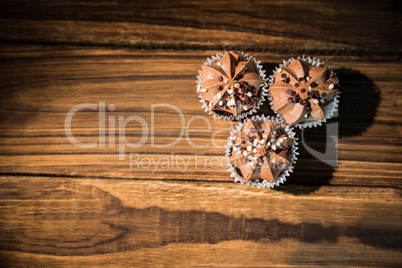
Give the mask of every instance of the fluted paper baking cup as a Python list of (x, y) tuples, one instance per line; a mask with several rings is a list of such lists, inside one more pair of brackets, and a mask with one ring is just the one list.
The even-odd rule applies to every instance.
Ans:
[[(212, 114), (214, 119), (227, 120), (237, 120), (239, 121), (247, 117), (252, 115), (257, 112), (257, 111), (263, 103), (268, 95), (268, 78), (266, 75), (266, 71), (262, 69), (263, 67), (253, 56), (249, 56), (241, 51), (234, 51), (239, 53), (239, 59), (243, 60), (247, 60), (252, 58), (255, 65), (259, 71), (259, 76), (265, 81), (264, 86), (260, 87), (258, 95), (258, 101), (256, 107), (247, 111), (243, 112), (237, 116), (229, 115), (223, 115), (208, 109), (208, 105), (205, 102), (204, 98), (200, 93), (198, 96), (202, 104), (201, 108), (205, 108), (205, 112), (209, 112), (209, 114)], [(209, 66), (215, 64), (220, 60), (224, 53), (217, 53), (216, 55), (209, 58), (204, 63), (205, 66)], [(202, 70), (199, 69), (196, 82), (197, 86), (197, 93), (199, 93), (202, 81)]]
[(235, 166), (233, 166), (229, 160), (229, 155), (232, 144), (230, 138), (235, 133), (242, 130), (246, 120), (236, 126), (231, 132), (227, 140), (227, 144), (225, 146), (225, 154), (227, 161), (228, 170), (231, 174), (229, 176), (234, 178), (234, 182), (240, 182), (242, 185), (245, 184), (249, 186), (261, 188), (267, 187), (268, 188), (273, 188), (282, 184), (286, 181), (286, 177), (290, 176), (290, 173), (292, 173), (294, 168), (293, 166), (296, 162), (298, 153), (297, 152), (298, 146), (297, 140), (299, 139), (295, 137), (295, 132), (293, 132), (290, 125), (286, 125), (282, 121), (275, 117), (260, 115), (256, 115), (248, 119), (252, 120), (257, 121), (262, 123), (270, 121), (274, 121), (280, 125), (280, 129), (293, 139), (290, 165), (287, 169), (283, 170), (277, 179), (273, 183), (263, 180), (263, 182), (247, 181), (240, 175), (236, 172)]
[[(305, 122), (296, 124), (291, 124), (300, 129), (305, 128), (310, 128), (320, 126), (324, 123), (326, 123), (328, 119), (332, 118), (337, 110), (338, 112), (339, 101), (338, 99), (341, 93), (338, 89), (338, 91), (334, 97), (329, 101), (325, 109), (324, 114), (325, 115), (324, 119), (309, 122)], [(273, 70), (273, 74), (269, 76), (268, 83), (269, 87), (273, 85), (275, 81), (275, 76), (276, 70), (280, 68), (282, 69), (286, 68), (289, 64), (295, 60), (293, 57), (285, 61), (284, 59), (282, 64), (281, 64)], [(315, 67), (325, 63), (317, 59), (308, 57), (302, 56), (304, 57), (297, 57), (297, 59), (304, 61), (310, 64)], [(272, 95), (268, 91), (268, 100), (271, 108), (274, 112), (279, 120), (286, 122), (281, 114), (274, 110), (274, 107)]]

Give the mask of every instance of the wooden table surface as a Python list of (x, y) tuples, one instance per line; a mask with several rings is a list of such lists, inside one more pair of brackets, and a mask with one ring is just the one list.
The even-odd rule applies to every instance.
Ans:
[[(276, 267), (353, 266), (402, 267), (402, 208), (401, 191), (402, 167), (402, 34), (402, 4), (398, 1), (359, 1), (351, 0), (329, 1), (151, 1), (53, 1), (1, 0), (0, 5), (0, 261), (1, 267), (72, 267), (207, 266)], [(201, 109), (195, 90), (195, 76), (206, 58), (226, 49), (241, 50), (255, 56), (269, 73), (284, 59), (305, 55), (317, 57), (334, 69), (341, 81), (340, 115), (322, 127), (306, 130), (295, 170), (284, 185), (274, 189), (260, 189), (234, 184), (224, 165), (224, 145), (230, 129), (237, 123), (215, 120)], [(327, 126), (331, 124), (339, 127), (338, 166), (332, 167), (309, 154), (305, 146), (324, 152)], [(64, 124), (70, 110), (80, 104), (86, 106), (72, 117), (71, 133), (80, 142), (94, 144), (85, 148), (74, 146)], [(272, 115), (268, 103), (258, 113)], [(143, 138), (142, 146), (132, 146)], [(126, 122), (131, 117), (140, 121)], [(173, 146), (162, 146), (176, 141)]]

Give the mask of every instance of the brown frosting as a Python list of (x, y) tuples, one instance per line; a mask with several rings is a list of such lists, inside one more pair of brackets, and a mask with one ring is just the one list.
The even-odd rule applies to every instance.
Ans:
[(215, 64), (206, 66), (202, 66), (202, 82), (199, 91), (208, 106), (209, 110), (226, 115), (232, 115), (236, 116), (241, 113), (256, 107), (258, 100), (257, 98), (260, 87), (266, 83), (260, 76), (251, 56), (248, 60), (239, 58), (239, 53), (232, 51), (225, 52), (221, 59)]
[(262, 123), (247, 119), (242, 129), (234, 134), (230, 137), (232, 144), (229, 155), (229, 161), (236, 169), (239, 174), (247, 181), (255, 180), (261, 182), (260, 180), (265, 180), (269, 182), (275, 182), (281, 172), (290, 166), (293, 139), (281, 130), (279, 124), (273, 121)]
[(325, 118), (325, 110), (328, 103), (336, 94), (339, 85), (339, 81), (333, 71), (323, 66), (315, 67), (304, 61), (298, 59), (290, 63), (285, 69), (276, 69), (274, 83), (269, 89), (271, 95), (273, 99), (274, 110), (282, 115), (287, 124), (293, 124), (311, 121), (321, 120)]

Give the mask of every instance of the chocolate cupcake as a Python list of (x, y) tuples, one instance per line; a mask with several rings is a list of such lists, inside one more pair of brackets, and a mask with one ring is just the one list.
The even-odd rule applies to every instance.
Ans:
[(254, 57), (244, 55), (242, 52), (231, 51), (223, 53), (211, 57), (204, 65), (197, 78), (197, 90), (203, 108), (215, 117), (226, 120), (239, 120), (256, 112), (264, 100), (267, 93), (267, 80), (265, 77), (265, 71), (263, 71), (259, 61), (256, 61)]
[(296, 60), (292, 58), (280, 65), (270, 77), (269, 97), (271, 106), (275, 113), (288, 124), (292, 124), (300, 128), (320, 125), (328, 119), (332, 117), (338, 106), (339, 86), (339, 81), (334, 72), (326, 67), (318, 60), (302, 57), (298, 57)]
[(231, 177), (235, 177), (235, 182), (239, 182), (258, 187), (271, 187), (278, 186), (286, 180), (286, 178), (293, 169), (293, 165), (297, 159), (297, 144), (294, 132), (291, 131), (288, 125), (284, 125), (275, 118), (255, 116), (251, 119), (247, 119), (244, 124), (239, 124), (236, 129), (231, 134), (225, 147), (228, 160), (229, 171), (231, 172)]

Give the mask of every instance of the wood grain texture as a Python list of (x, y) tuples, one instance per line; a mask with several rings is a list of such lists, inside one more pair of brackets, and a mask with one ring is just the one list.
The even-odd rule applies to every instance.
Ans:
[(288, 53), (313, 53), (318, 51), (329, 54), (339, 53), (346, 54), (379, 54), (400, 55), (402, 41), (400, 33), (402, 26), (400, 18), (401, 6), (399, 2), (394, 0), (364, 2), (344, 0), (335, 2), (322, 0), (318, 1), (192, 1), (102, 1), (95, 3), (88, 1), (47, 1), (8, 0), (0, 2), (0, 40), (97, 45), (126, 46), (151, 49), (217, 49), (230, 48), (254, 51), (280, 51)]
[[(13, 267), (33, 262), (33, 266), (81, 267), (91, 265), (130, 267), (140, 265), (230, 266), (234, 264), (242, 266), (315, 266), (319, 265), (352, 266), (397, 266), (402, 264), (401, 253), (401, 202), (399, 189), (388, 188), (324, 186), (311, 196), (296, 196), (289, 193), (274, 191), (269, 192), (230, 183), (177, 182), (88, 179), (70, 179), (31, 177), (0, 177), (0, 214), (1, 234), (0, 239), (1, 261)], [(289, 191), (310, 191), (308, 186), (288, 186)]]
[[(195, 91), (195, 76), (202, 62), (215, 51), (182, 52), (122, 50), (67, 47), (27, 46), (22, 51), (12, 46), (4, 45), (2, 49), (1, 81), (0, 170), (3, 174), (39, 174), (128, 178), (217, 181), (231, 181), (225, 167), (223, 146), (233, 124), (213, 119), (201, 109)], [(327, 64), (336, 70), (343, 84), (339, 118), (332, 123), (338, 122), (340, 131), (339, 148), (339, 165), (334, 169), (309, 155), (302, 144), (299, 148), (301, 155), (289, 183), (346, 185), (399, 186), (401, 177), (401, 137), (400, 133), (401, 113), (400, 107), (401, 91), (396, 89), (401, 85), (402, 65), (397, 61), (374, 60), (362, 57), (354, 58), (334, 56), (326, 56)], [(106, 111), (105, 147), (86, 149), (76, 147), (67, 139), (64, 125), (68, 110), (81, 103), (91, 103), (99, 106), (100, 101), (117, 106), (114, 112)], [(126, 118), (133, 115), (139, 116), (147, 122), (149, 131), (145, 144), (137, 149), (124, 146), (125, 160), (119, 160), (119, 130), (117, 123), (119, 116)], [(99, 110), (86, 109), (75, 114), (72, 121), (72, 133), (81, 143), (99, 141)], [(306, 144), (320, 150), (324, 150), (326, 131), (324, 127), (305, 131)], [(269, 71), (287, 55), (257, 52), (256, 56)], [(132, 122), (126, 126), (127, 139), (133, 143), (140, 140), (144, 129), (138, 123)], [(191, 125), (181, 127), (181, 117), (170, 107), (155, 108), (153, 133), (151, 127), (151, 107), (156, 104), (172, 104), (181, 111), (186, 124), (195, 118)], [(109, 129), (115, 129), (115, 146), (110, 146)], [(181, 132), (189, 128), (199, 129), (180, 139)], [(155, 149), (154, 145), (168, 144), (177, 140), (177, 145)], [(167, 160), (171, 163), (163, 169), (154, 163)], [(109, 115), (116, 119), (115, 127), (109, 128)], [(262, 109), (262, 113), (271, 114), (267, 103)], [(210, 138), (216, 131), (220, 131), (214, 141)], [(191, 142), (205, 147), (197, 148), (190, 146)], [(152, 144), (151, 134), (155, 138)], [(204, 121), (196, 117), (204, 117)]]
[[(136, 1), (114, 0), (91, 1), (1, 0), (0, 5), (0, 267), (7, 267), (250, 267), (402, 267), (402, 206), (401, 191), (402, 167), (402, 69), (401, 58), (402, 37), (401, 2), (396, 0), (374, 1), (347, 0), (333, 1), (236, 1)], [(223, 145), (235, 123), (218, 121), (202, 111), (195, 92), (195, 76), (206, 58), (225, 49), (242, 50), (256, 56), (268, 73), (284, 59), (304, 54), (325, 60), (328, 66), (334, 69), (341, 81), (340, 114), (325, 126), (304, 131), (305, 141), (299, 145), (299, 157), (294, 172), (284, 185), (275, 189), (256, 189), (235, 184), (226, 171)], [(339, 162), (335, 169), (318, 160), (307, 151), (307, 145), (324, 153), (328, 126), (337, 126)], [(97, 108), (80, 110), (72, 119), (72, 133), (80, 142), (99, 142), (95, 148), (80, 148), (72, 144), (65, 131), (65, 120), (69, 110), (82, 103), (91, 103)], [(148, 130), (146, 142), (138, 148), (118, 147), (123, 129), (129, 142), (139, 142), (144, 130), (138, 122), (131, 122), (119, 128), (118, 122), (131, 116), (144, 119)], [(155, 108), (153, 130), (151, 108), (154, 104), (168, 104), (174, 106)], [(105, 122), (99, 118), (101, 103), (105, 103)], [(266, 102), (258, 113), (272, 115)], [(181, 127), (181, 119), (173, 107), (182, 111), (185, 126)], [(163, 148), (154, 147), (178, 140), (176, 145)], [(181, 133), (191, 129), (196, 130), (177, 140)], [(196, 149), (191, 143), (206, 146)], [(119, 161), (119, 152), (126, 157)], [(114, 111), (108, 110), (109, 105), (114, 105)], [(303, 133), (297, 130), (300, 139)]]

